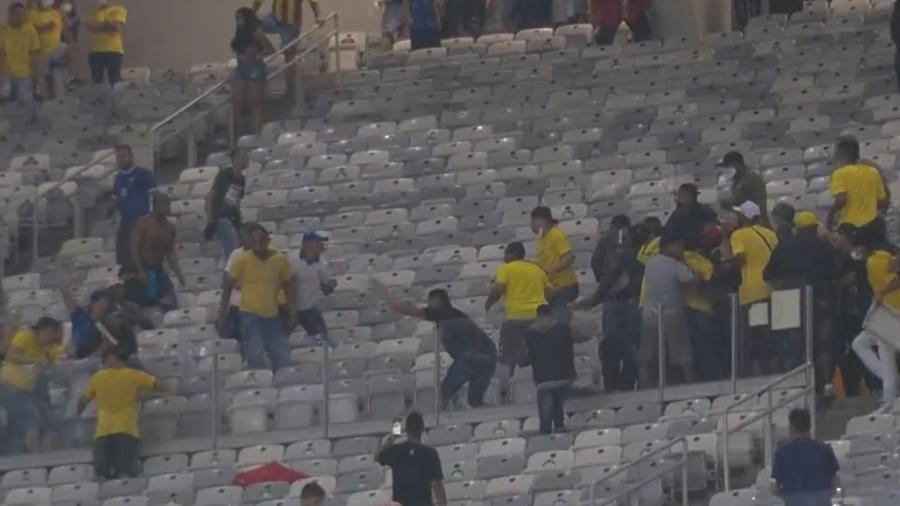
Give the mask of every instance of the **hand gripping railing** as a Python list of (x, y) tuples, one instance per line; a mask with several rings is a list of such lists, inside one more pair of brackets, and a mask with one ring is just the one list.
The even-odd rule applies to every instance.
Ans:
[[(159, 146), (185, 132), (188, 132), (188, 166), (194, 166), (197, 162), (197, 151), (195, 135), (195, 125), (202, 121), (206, 121), (211, 114), (218, 112), (220, 108), (232, 105), (230, 100), (224, 100), (205, 110), (197, 111), (198, 107), (210, 98), (226, 89), (231, 80), (225, 79), (214, 85), (162, 120), (152, 126), (150, 130), (151, 150), (155, 165), (157, 158), (157, 151)], [(305, 41), (322, 32), (331, 23), (334, 27), (308, 47), (286, 59), (282, 65), (269, 73), (269, 78), (275, 77), (289, 69), (293, 69), (294, 65), (313, 52), (319, 51), (321, 46), (326, 44), (334, 38), (336, 70), (340, 71), (340, 51), (339, 22), (337, 13), (332, 13), (318, 23), (265, 59), (267, 65), (272, 63), (275, 59), (292, 51)], [(157, 139), (157, 135), (162, 128), (175, 124), (181, 117), (192, 112), (200, 112), (184, 124), (176, 127), (161, 139)], [(232, 121), (228, 120), (229, 143), (235, 142)]]
[[(591, 484), (589, 494), (589, 506), (604, 506), (610, 504), (617, 504), (619, 499), (630, 496), (634, 492), (672, 472), (680, 466), (681, 470), (681, 506), (688, 506), (688, 440), (683, 436), (669, 441), (665, 444), (643, 455), (637, 459), (625, 465)], [(640, 475), (640, 466), (645, 466), (649, 463), (659, 462), (655, 457), (664, 452), (671, 454), (671, 449), (680, 444), (681, 450), (679, 458), (657, 469), (650, 475), (611, 496), (596, 498), (596, 491), (597, 487), (630, 470), (637, 468)]]

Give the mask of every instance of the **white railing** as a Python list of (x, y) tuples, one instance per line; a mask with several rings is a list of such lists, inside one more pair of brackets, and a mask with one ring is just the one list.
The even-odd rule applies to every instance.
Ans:
[[(646, 453), (639, 458), (619, 468), (590, 485), (589, 506), (604, 506), (610, 504), (618, 504), (619, 499), (626, 498), (649, 484), (661, 479), (681, 467), (681, 506), (688, 506), (688, 462), (689, 454), (687, 437), (682, 437), (668, 441), (663, 445)], [(596, 489), (603, 484), (610, 482), (612, 478), (619, 476), (633, 469), (637, 469), (638, 475), (641, 475), (641, 467), (654, 467), (660, 464), (664, 464), (649, 475), (610, 496), (596, 497)], [(681, 450), (677, 459), (665, 462), (667, 456), (672, 456), (672, 448), (676, 446), (680, 446)], [(665, 453), (664, 457), (658, 459), (657, 455)]]

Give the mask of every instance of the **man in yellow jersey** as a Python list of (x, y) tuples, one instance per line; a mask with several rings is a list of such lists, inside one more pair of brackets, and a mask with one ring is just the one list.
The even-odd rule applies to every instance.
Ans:
[(829, 211), (827, 224), (829, 228), (846, 223), (859, 227), (871, 226), (879, 215), (879, 211), (887, 205), (887, 197), (884, 182), (878, 169), (860, 161), (860, 148), (857, 139), (846, 137), (838, 140), (834, 150), (834, 161), (839, 168), (832, 173), (829, 185), (829, 191), (834, 198), (834, 203)]
[[(267, 353), (272, 370), (278, 370), (290, 364), (290, 352), (285, 331), (291, 332), (296, 324), (295, 275), (285, 254), (271, 246), (267, 229), (256, 223), (246, 226), (248, 249), (237, 253), (228, 269), (221, 298), (219, 318), (220, 328), (224, 327), (233, 288), (240, 289), (239, 313), (242, 353), (249, 369), (267, 369), (265, 357)], [(279, 307), (282, 295), (286, 296), (286, 320), (283, 325), (279, 318)]]
[(30, 103), (34, 101), (35, 78), (39, 76), (40, 53), (41, 45), (40, 38), (37, 31), (33, 25), (27, 22), (26, 6), (20, 2), (13, 2), (8, 9), (7, 25), (0, 27), (0, 91), (0, 95), (10, 100), (15, 100), (25, 103)]
[(110, 347), (104, 352), (103, 359), (104, 368), (93, 374), (78, 402), (78, 412), (82, 413), (91, 401), (95, 402), (96, 420), (93, 448), (94, 467), (96, 476), (103, 479), (113, 479), (137, 476), (137, 452), (139, 441), (138, 417), (141, 394), (153, 391), (165, 393), (167, 389), (157, 378), (145, 372), (126, 366), (119, 350)]
[(738, 297), (742, 310), (741, 334), (739, 338), (739, 369), (742, 375), (750, 375), (755, 365), (764, 374), (775, 373), (771, 353), (773, 346), (768, 326), (750, 321), (751, 309), (757, 303), (767, 303), (772, 289), (763, 277), (763, 272), (778, 242), (774, 232), (760, 224), (761, 210), (756, 204), (750, 201), (746, 201), (733, 209), (723, 225), (723, 240), (721, 246), (722, 260), (730, 267), (741, 271), (741, 283), (738, 289)]
[(563, 308), (578, 298), (579, 291), (576, 274), (573, 267), (574, 259), (568, 239), (564, 231), (558, 225), (558, 221), (553, 218), (550, 208), (539, 205), (531, 212), (532, 229), (538, 236), (536, 240), (536, 264), (546, 272), (551, 284), (548, 304), (555, 309)]
[[(896, 313), (900, 313), (900, 279), (897, 272), (896, 248), (885, 240), (877, 230), (870, 228), (862, 228), (854, 232), (849, 239), (852, 258), (865, 261), (867, 279), (873, 293), (873, 305), (882, 305)], [(890, 410), (897, 395), (898, 371), (896, 361), (897, 348), (894, 344), (868, 331), (864, 328), (852, 343), (853, 350), (868, 369), (883, 381), (883, 402), (882, 409)], [(893, 338), (900, 334), (900, 328), (897, 328)]]
[[(308, 2), (317, 24), (321, 24), (321, 18), (318, 0), (272, 0), (272, 8), (269, 14), (261, 17), (261, 27), (264, 32), (276, 34), (280, 37), (281, 48), (286, 46), (300, 35), (301, 31), (303, 15), (302, 6), (304, 2)], [(295, 84), (295, 71), (288, 71), (286, 75), (288, 96), (293, 96)], [(295, 46), (285, 52), (285, 59), (289, 60), (295, 57), (299, 48)], [(253, 0), (253, 9), (258, 12), (262, 6), (263, 0)]]
[(504, 298), (505, 318), (501, 327), (500, 338), (499, 362), (509, 367), (510, 377), (517, 365), (523, 366), (527, 365), (527, 356), (523, 347), (524, 337), (537, 315), (537, 307), (546, 304), (546, 295), (550, 287), (550, 283), (546, 274), (539, 266), (525, 260), (525, 248), (521, 242), (512, 242), (505, 247), (505, 263), (497, 268), (494, 281), (485, 304), (486, 313), (498, 300)]
[(35, 77), (44, 81), (43, 89), (48, 90), (53, 89), (53, 98), (60, 98), (65, 94), (66, 76), (64, 71), (66, 63), (66, 47), (62, 42), (62, 36), (64, 28), (64, 22), (60, 10), (55, 7), (54, 0), (40, 0), (40, 2), (28, 11), (28, 21), (34, 26), (38, 33), (41, 45), (40, 54), (40, 73)]
[(44, 373), (46, 368), (54, 364), (61, 356), (60, 344), (62, 340), (63, 331), (61, 322), (49, 317), (41, 317), (33, 327), (20, 330), (13, 335), (0, 370), (0, 379), (6, 400), (5, 404), (11, 429), (15, 436), (22, 438), (24, 449), (30, 453), (41, 453), (50, 450), (52, 446), (51, 427), (51, 412), (48, 387)]
[(93, 82), (97, 84), (107, 83), (111, 86), (121, 80), (121, 70), (124, 56), (123, 32), (127, 19), (127, 11), (124, 6), (115, 3), (111, 0), (98, 0), (98, 6), (88, 17), (85, 23), (85, 28), (93, 34), (90, 43), (88, 60)]

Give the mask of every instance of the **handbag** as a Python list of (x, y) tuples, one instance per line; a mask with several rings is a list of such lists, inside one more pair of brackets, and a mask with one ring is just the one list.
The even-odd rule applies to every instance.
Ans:
[(873, 304), (870, 308), (863, 323), (863, 329), (868, 332), (874, 335), (879, 339), (891, 345), (896, 349), (900, 349), (900, 313), (893, 308), (884, 304)]

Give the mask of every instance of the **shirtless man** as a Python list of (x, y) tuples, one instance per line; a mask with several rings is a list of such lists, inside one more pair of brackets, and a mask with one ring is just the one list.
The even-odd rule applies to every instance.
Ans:
[(136, 269), (134, 275), (135, 286), (140, 287), (141, 295), (135, 294), (135, 298), (145, 306), (158, 306), (164, 310), (174, 309), (176, 305), (173, 286), (163, 266), (163, 261), (167, 260), (170, 268), (177, 278), (181, 286), (185, 285), (184, 277), (181, 271), (175, 249), (176, 227), (169, 221), (170, 209), (170, 198), (164, 194), (156, 192), (153, 196), (153, 209), (151, 213), (139, 219), (134, 226), (131, 237), (131, 254)]

